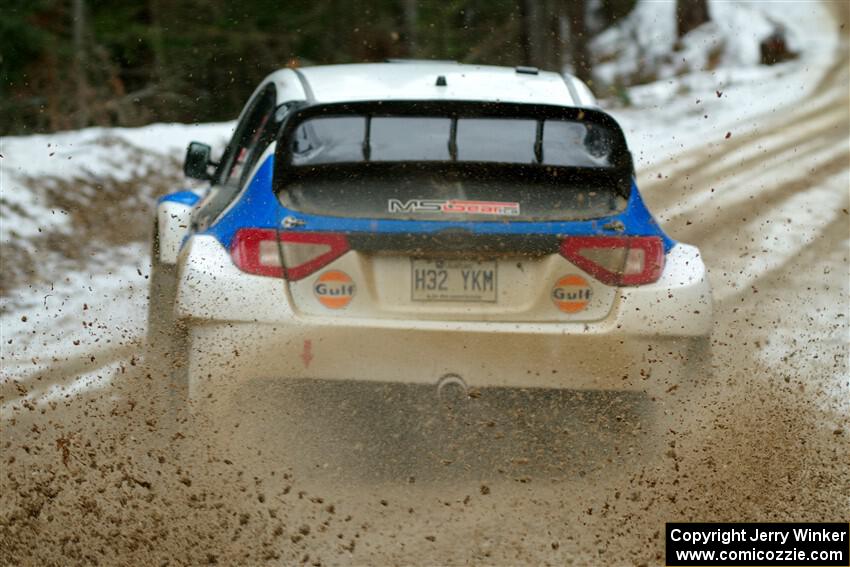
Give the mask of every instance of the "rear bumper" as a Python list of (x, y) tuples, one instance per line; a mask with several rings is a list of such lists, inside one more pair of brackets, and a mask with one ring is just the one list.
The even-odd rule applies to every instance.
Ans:
[(205, 398), (212, 392), (216, 397), (255, 379), (317, 379), (429, 384), (437, 384), (442, 376), (458, 374), (470, 388), (505, 387), (592, 390), (654, 390), (668, 388), (685, 377), (693, 338), (593, 336), (513, 332), (498, 333), (464, 330), (365, 328), (238, 323), (234, 324), (202, 324), (190, 328), (190, 393), (193, 398)]
[(190, 363), (192, 396), (233, 387), (252, 378), (311, 378), (435, 384), (441, 376), (451, 373), (460, 375), (470, 387), (507, 387), (640, 390), (681, 377), (688, 344), (710, 334), (712, 323), (711, 289), (697, 248), (679, 244), (669, 252), (663, 277), (655, 284), (617, 290), (617, 297), (609, 315), (600, 321), (556, 323), (412, 320), (306, 316), (292, 311), (281, 280), (244, 274), (235, 267), (222, 247), (211, 237), (193, 237), (182, 253), (175, 315), (190, 326)]

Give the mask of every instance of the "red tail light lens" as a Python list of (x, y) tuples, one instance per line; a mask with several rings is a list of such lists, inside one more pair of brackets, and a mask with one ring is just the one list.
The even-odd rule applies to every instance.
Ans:
[(305, 278), (343, 255), (351, 249), (345, 235), (336, 233), (284, 232), (280, 237), (285, 267), (285, 278), (291, 281), (295, 281)]
[(664, 249), (662, 240), (658, 237), (569, 237), (562, 240), (560, 247), (561, 255), (598, 280), (608, 285), (621, 286), (632, 286), (655, 282), (661, 277), (664, 265)]
[(273, 229), (239, 229), (235, 235), (231, 245), (231, 255), (236, 266), (244, 272), (259, 275), (284, 278), (291, 281), (297, 281), (310, 275), (346, 253), (350, 248), (346, 236), (338, 233), (310, 232), (287, 232), (279, 233)]

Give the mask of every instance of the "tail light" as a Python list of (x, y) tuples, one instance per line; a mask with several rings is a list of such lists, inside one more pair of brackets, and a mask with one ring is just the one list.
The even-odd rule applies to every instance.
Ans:
[(350, 249), (347, 239), (344, 235), (336, 233), (314, 232), (279, 232), (273, 229), (251, 229), (238, 229), (231, 244), (231, 255), (236, 266), (244, 272), (259, 275), (284, 278), (290, 281), (295, 281), (305, 278), (341, 256)]
[(660, 237), (645, 237), (568, 237), (561, 241), (560, 248), (561, 255), (602, 283), (615, 286), (631, 286), (651, 283), (657, 281), (663, 272), (664, 262), (664, 248)]

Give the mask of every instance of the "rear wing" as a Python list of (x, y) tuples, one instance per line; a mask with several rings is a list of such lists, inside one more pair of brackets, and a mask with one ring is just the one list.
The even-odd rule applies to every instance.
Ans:
[[(614, 118), (599, 109), (533, 104), (429, 100), (425, 101), (371, 101), (306, 105), (290, 112), (280, 130), (275, 166), (275, 191), (304, 174), (317, 174), (321, 168), (341, 166), (379, 168), (390, 163), (406, 162), (451, 167), (474, 163), (480, 167), (540, 170), (544, 168), (553, 175), (603, 174), (620, 180), (630, 180), (635, 170), (623, 132)], [(406, 158), (390, 145), (376, 145), (376, 133), (385, 118), (419, 119), (415, 124), (428, 123), (420, 119), (441, 119), (439, 133), (426, 133), (413, 128), (399, 131), (398, 145), (417, 144), (418, 137), (428, 142), (430, 155), (425, 159), (414, 152)], [(496, 152), (506, 144), (515, 144), (519, 159), (476, 159), (474, 144), (465, 141), (459, 131), (481, 119), (490, 119), (502, 129), (494, 139), (478, 138), (485, 144), (491, 144)], [(327, 124), (324, 137), (318, 131), (325, 118), (350, 119)], [(574, 136), (569, 144), (555, 138), (559, 129)], [(388, 159), (379, 152), (382, 148), (394, 157)], [(561, 155), (564, 148), (574, 153), (573, 157)], [(356, 123), (356, 128), (346, 130), (342, 126)], [(523, 120), (524, 131), (514, 127)], [(560, 155), (551, 150), (557, 146)]]

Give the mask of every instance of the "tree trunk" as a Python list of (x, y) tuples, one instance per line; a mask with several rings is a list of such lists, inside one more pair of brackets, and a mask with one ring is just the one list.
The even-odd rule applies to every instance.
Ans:
[(550, 0), (547, 4), (547, 13), (545, 14), (547, 27), (547, 35), (548, 45), (546, 46), (545, 53), (547, 57), (546, 68), (559, 73), (563, 72), (564, 62), (564, 55), (566, 46), (564, 28), (564, 24), (565, 20), (563, 6), (561, 0)]
[(85, 23), (84, 19), (85, 11), (84, 0), (73, 0), (73, 31), (74, 69), (76, 88), (76, 107), (77, 127), (81, 128), (87, 126), (89, 121), (89, 114), (87, 96), (88, 87), (86, 77), (86, 53), (84, 37), (85, 29)]
[(561, 2), (557, 3), (560, 7), (558, 15), (558, 40), (560, 47), (557, 73), (564, 73), (566, 66), (570, 64), (571, 60), (570, 43), (569, 44), (570, 32), (569, 18)]
[(418, 19), (417, 0), (403, 0), (402, 5), (404, 24), (404, 32), (407, 55), (412, 58), (417, 57), (418, 51)]
[(166, 52), (163, 39), (162, 26), (163, 19), (162, 6), (158, 0), (151, 0), (149, 4), (151, 47), (153, 52), (154, 64), (153, 75), (155, 81), (164, 89), (172, 88), (169, 84), (169, 76), (167, 68)]
[(680, 38), (692, 30), (709, 21), (710, 17), (707, 0), (677, 0), (676, 8), (677, 28), (677, 34)]
[(586, 0), (570, 0), (567, 4), (567, 14), (569, 22), (569, 34), (568, 41), (570, 46), (571, 58), (575, 76), (587, 82), (591, 77), (591, 68), (587, 46), (588, 42), (586, 23)]
[(523, 0), (521, 11), (522, 24), (521, 29), (521, 44), (523, 53), (524, 65), (537, 66), (541, 65), (543, 36), (538, 4), (537, 0)]

